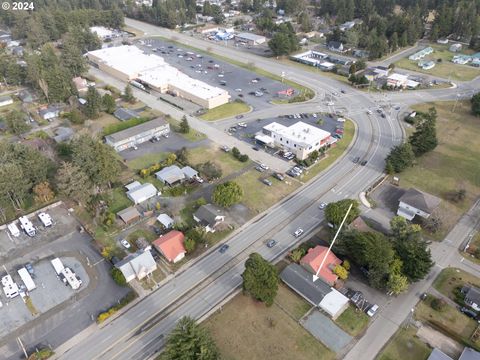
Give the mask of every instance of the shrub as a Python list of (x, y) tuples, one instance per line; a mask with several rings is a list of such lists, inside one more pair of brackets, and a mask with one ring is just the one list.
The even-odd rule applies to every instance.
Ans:
[(127, 285), (126, 279), (125, 278), (123, 274), (118, 268), (114, 267), (113, 267), (110, 272), (112, 277), (116, 284), (123, 287)]
[(105, 311), (100, 313), (97, 317), (97, 323), (101, 323), (107, 319), (118, 311), (136, 298), (137, 294), (133, 291), (131, 291), (121, 299), (118, 304), (111, 307)]
[(431, 308), (439, 312), (442, 312), (446, 309), (447, 305), (446, 301), (442, 299), (438, 298), (436, 298), (431, 301)]

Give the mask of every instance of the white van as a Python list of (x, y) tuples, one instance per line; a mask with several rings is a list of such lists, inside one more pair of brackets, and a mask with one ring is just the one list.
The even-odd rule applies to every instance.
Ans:
[(8, 224), (7, 227), (10, 233), (13, 237), (17, 237), (20, 236), (20, 231), (16, 225), (16, 224), (12, 222), (13, 223)]

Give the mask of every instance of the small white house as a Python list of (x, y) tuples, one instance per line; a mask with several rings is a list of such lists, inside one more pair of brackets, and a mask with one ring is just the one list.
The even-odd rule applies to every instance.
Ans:
[(410, 188), (400, 197), (398, 206), (397, 215), (401, 216), (410, 221), (417, 215), (425, 219), (429, 217), (433, 211), (437, 208), (441, 201), (440, 199), (432, 195), (423, 192), (413, 188)]
[(139, 251), (133, 254), (129, 255), (119, 262), (114, 265), (121, 271), (125, 278), (127, 283), (136, 278), (140, 280), (147, 276), (157, 269), (157, 265), (150, 251)]
[(6, 95), (8, 96), (1, 96), (0, 99), (0, 107), (6, 106), (12, 104), (13, 104), (13, 100), (10, 96)]
[(126, 186), (128, 190), (126, 193), (127, 197), (136, 204), (141, 203), (157, 195), (157, 190), (154, 185), (148, 183), (140, 184), (138, 181), (133, 183)]
[(53, 119), (58, 117), (60, 113), (60, 109), (57, 109), (59, 108), (52, 106), (47, 107), (47, 108), (39, 110), (39, 115), (45, 120), (51, 121)]

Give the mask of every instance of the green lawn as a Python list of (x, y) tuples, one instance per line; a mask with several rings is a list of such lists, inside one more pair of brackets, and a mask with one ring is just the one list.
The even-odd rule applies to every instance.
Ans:
[(432, 350), (416, 336), (416, 328), (412, 327), (406, 328), (400, 328), (394, 335), (383, 350), (379, 354), (375, 360), (426, 360), (429, 356)]
[(108, 193), (107, 198), (109, 202), (109, 210), (114, 213), (116, 213), (128, 207), (133, 205), (132, 201), (130, 201), (127, 197), (125, 193), (127, 191), (122, 187), (118, 187), (113, 189)]
[(255, 360), (273, 359), (280, 360), (334, 360), (336, 355), (312, 336), (296, 321), (275, 304), (269, 307), (253, 300), (249, 297), (239, 294), (206, 321), (204, 325), (211, 333), (220, 351), (222, 359)]
[[(480, 69), (467, 65), (461, 65), (452, 63), (451, 60), (455, 54), (449, 51), (447, 46), (442, 46), (432, 45), (434, 52), (421, 60), (432, 60), (436, 62), (436, 66), (432, 69), (428, 70), (424, 70), (418, 66), (418, 61), (414, 61), (404, 58), (395, 63), (397, 67), (428, 74), (448, 79), (462, 81), (468, 81), (480, 75)], [(438, 59), (442, 59), (439, 64)]]
[(213, 145), (209, 147), (199, 147), (188, 150), (188, 162), (194, 167), (202, 163), (209, 161), (213, 162), (216, 165), (222, 170), (222, 177), (227, 176), (232, 173), (240, 170), (251, 164), (251, 161), (246, 162), (244, 163), (237, 160), (233, 157), (231, 153), (226, 153)]
[(355, 131), (355, 127), (353, 121), (347, 120), (344, 127), (344, 135), (342, 139), (338, 141), (336, 145), (327, 151), (326, 157), (321, 160), (306, 173), (301, 177), (301, 181), (308, 181), (317, 175), (324, 170), (339, 158), (345, 151), (351, 142), (353, 138)]
[(361, 335), (366, 329), (368, 325), (369, 321), (369, 317), (364, 312), (357, 309), (351, 305), (336, 319), (336, 324), (351, 335), (356, 336)]
[(202, 140), (207, 138), (207, 137), (204, 133), (199, 132), (191, 127), (189, 133), (186, 133), (186, 134), (178, 132), (179, 128), (180, 121), (178, 121), (169, 116), (166, 117), (167, 122), (169, 122), (171, 129), (184, 138), (189, 141), (194, 142)]
[(470, 284), (480, 288), (480, 278), (477, 277), (460, 269), (454, 268), (449, 267), (442, 270), (435, 280), (433, 285), (435, 289), (447, 296), (453, 300), (455, 300), (455, 298), (453, 290), (458, 287), (466, 284)]
[(149, 167), (150, 166), (154, 164), (162, 161), (167, 157), (168, 153), (148, 153), (140, 157), (127, 161), (127, 166), (133, 170), (138, 170)]
[(243, 102), (237, 102), (233, 101), (228, 103), (209, 110), (204, 114), (199, 117), (202, 119), (208, 121), (212, 121), (232, 117), (236, 115), (248, 112), (250, 110), (250, 106)]
[(302, 298), (285, 285), (279, 283), (278, 293), (275, 299), (275, 304), (281, 308), (285, 311), (292, 317), (296, 320), (300, 320), (312, 307), (309, 303)]
[[(427, 111), (431, 106), (435, 106), (438, 114), (437, 125), (437, 135), (439, 144), (436, 149), (417, 159), (417, 165), (404, 171), (400, 175), (400, 185), (404, 188), (414, 187), (437, 196), (443, 199), (439, 212), (444, 223), (441, 230), (433, 236), (437, 239), (442, 239), (463, 213), (472, 205), (480, 191), (480, 168), (478, 161), (480, 157), (480, 143), (478, 139), (480, 135), (480, 123), (479, 119), (471, 115), (469, 102), (458, 102), (454, 112), (451, 111), (454, 106), (454, 102), (435, 102), (412, 107), (418, 111)], [(466, 199), (458, 203), (449, 202), (448, 195), (460, 189), (466, 189)]]
[[(264, 173), (261, 173), (254, 169), (251, 169), (234, 180), (243, 188), (244, 195), (241, 202), (256, 214), (260, 213), (273, 205), (292, 192), (300, 186), (300, 183), (287, 177), (284, 181), (280, 181)], [(272, 186), (268, 186), (262, 183), (261, 179), (267, 178), (272, 182)]]

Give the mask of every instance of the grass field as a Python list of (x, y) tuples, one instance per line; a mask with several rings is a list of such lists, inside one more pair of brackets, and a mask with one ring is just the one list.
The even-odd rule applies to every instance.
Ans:
[(151, 165), (162, 161), (167, 157), (168, 153), (149, 153), (140, 157), (127, 161), (127, 166), (133, 170), (138, 170), (151, 166)]
[(179, 136), (181, 136), (187, 140), (190, 141), (194, 142), (202, 140), (207, 138), (207, 137), (204, 133), (199, 132), (191, 127), (189, 133), (186, 133), (186, 134), (178, 132), (180, 121), (178, 121), (167, 115), (166, 120), (170, 124), (171, 130), (175, 131)]
[(351, 305), (336, 319), (336, 324), (351, 335), (356, 336), (362, 334), (365, 330), (369, 322), (369, 317), (362, 311), (358, 310)]
[[(289, 194), (299, 187), (300, 183), (287, 177), (284, 181), (280, 181), (272, 177), (267, 176), (265, 173), (261, 173), (254, 169), (251, 169), (235, 180), (242, 188), (244, 192), (244, 196), (241, 202), (254, 212), (258, 214), (270, 207), (281, 199)], [(267, 186), (260, 181), (264, 178), (268, 178), (272, 182), (272, 186)]]
[(415, 309), (414, 317), (418, 320), (433, 325), (433, 327), (457, 341), (462, 342), (467, 345), (478, 348), (479, 342), (473, 343), (470, 342), (470, 338), (477, 326), (478, 325), (476, 321), (466, 316), (453, 306), (447, 305), (445, 309), (440, 312), (433, 309), (430, 304), (434, 297), (429, 297), (424, 301), (420, 302)]
[(109, 210), (114, 213), (116, 213), (134, 204), (129, 200), (125, 194), (125, 191), (123, 187), (119, 187), (111, 190), (107, 196), (109, 201)]
[(212, 145), (211, 147), (201, 147), (190, 149), (188, 151), (188, 161), (195, 166), (201, 163), (208, 161), (212, 161), (216, 165), (221, 168), (222, 172), (222, 177), (227, 176), (232, 173), (240, 170), (247, 166), (251, 163), (250, 161), (243, 163), (235, 159), (230, 153), (226, 153), (218, 148), (216, 148)]
[(344, 127), (344, 135), (342, 139), (338, 142), (336, 146), (327, 151), (327, 156), (310, 169), (309, 168), (308, 173), (304, 174), (301, 178), (302, 181), (308, 181), (317, 175), (324, 170), (340, 157), (344, 152), (352, 141), (355, 131), (355, 127), (353, 121), (347, 120)]
[(406, 359), (411, 360), (426, 360), (429, 356), (431, 349), (424, 343), (416, 337), (416, 328), (412, 327), (406, 328), (408, 329), (401, 328), (396, 332), (387, 345), (380, 353), (375, 360), (402, 360)]
[[(462, 81), (468, 81), (480, 75), (480, 69), (467, 65), (461, 65), (452, 63), (451, 60), (455, 54), (449, 51), (447, 47), (443, 46), (432, 45), (434, 52), (423, 59), (424, 60), (431, 60), (435, 61), (436, 65), (433, 69), (428, 70), (424, 70), (418, 66), (418, 61), (414, 61), (404, 58), (395, 63), (396, 67), (432, 75), (448, 79)], [(436, 61), (441, 58), (441, 63)]]
[(199, 117), (202, 119), (208, 121), (213, 121), (226, 118), (233, 117), (233, 116), (248, 112), (250, 110), (250, 106), (245, 103), (241, 102), (237, 102), (233, 101), (228, 103), (209, 110), (204, 114)]
[(447, 296), (453, 300), (455, 300), (455, 297), (453, 293), (453, 290), (458, 287), (466, 284), (470, 284), (480, 288), (480, 278), (477, 277), (460, 269), (454, 268), (444, 268), (435, 280), (433, 285), (435, 289)]
[[(480, 143), (477, 139), (480, 135), (480, 123), (479, 119), (471, 115), (469, 102), (459, 102), (456, 107), (455, 112), (451, 112), (454, 102), (438, 102), (419, 105), (413, 108), (418, 111), (427, 111), (431, 106), (435, 106), (438, 114), (437, 127), (438, 146), (432, 151), (417, 159), (417, 165), (404, 171), (400, 175), (400, 183), (403, 188), (415, 187), (444, 199), (440, 211), (445, 214), (443, 229), (433, 236), (439, 239), (444, 237), (452, 225), (456, 223), (463, 212), (470, 208), (480, 191), (480, 167), (477, 162), (480, 157)], [(460, 189), (466, 189), (466, 197), (464, 201), (457, 203), (448, 202), (448, 195)]]
[(280, 283), (277, 296), (275, 299), (275, 304), (280, 307), (296, 320), (300, 320), (311, 308), (312, 306), (306, 301), (286, 286)]
[(224, 306), (221, 311), (214, 314), (204, 324), (210, 331), (221, 353), (221, 359), (256, 360), (272, 359), (281, 360), (330, 360), (335, 358), (335, 354), (314, 338), (293, 319), (275, 304), (268, 308), (262, 304), (254, 301), (250, 298), (240, 294)]

